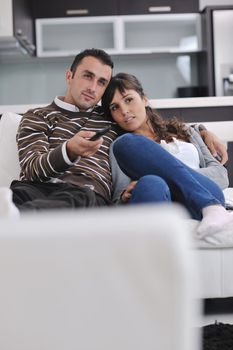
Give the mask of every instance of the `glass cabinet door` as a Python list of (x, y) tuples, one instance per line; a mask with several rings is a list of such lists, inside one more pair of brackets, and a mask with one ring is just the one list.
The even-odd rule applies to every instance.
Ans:
[(36, 22), (37, 56), (42, 57), (75, 55), (84, 49), (94, 47), (103, 49), (113, 54), (115, 50), (114, 31), (114, 19), (107, 17), (70, 18), (37, 19)]

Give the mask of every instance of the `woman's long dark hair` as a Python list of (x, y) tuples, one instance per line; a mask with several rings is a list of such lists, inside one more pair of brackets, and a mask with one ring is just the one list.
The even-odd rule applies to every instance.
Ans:
[[(167, 142), (173, 141), (173, 137), (189, 142), (190, 138), (186, 125), (175, 117), (171, 119), (163, 119), (156, 110), (151, 108), (152, 107), (147, 106), (146, 111), (148, 119), (148, 123), (154, 132), (156, 137), (156, 141), (159, 142), (163, 139)], [(141, 84), (137, 78), (133, 75), (125, 73), (117, 73), (111, 80), (102, 98), (102, 106), (104, 110), (106, 117), (112, 119), (110, 108), (109, 108), (112, 101), (115, 93), (117, 90), (123, 95), (126, 90), (135, 90), (142, 98), (146, 97)]]

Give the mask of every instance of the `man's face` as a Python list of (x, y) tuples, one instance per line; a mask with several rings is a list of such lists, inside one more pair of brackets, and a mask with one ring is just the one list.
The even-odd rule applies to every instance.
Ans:
[(67, 86), (68, 86), (64, 101), (72, 104), (77, 106), (82, 111), (87, 110), (95, 105), (100, 101), (105, 90), (111, 78), (112, 72), (111, 67), (103, 63), (94, 57), (90, 56), (86, 56), (77, 67), (74, 75), (72, 78), (72, 72), (67, 70), (66, 76)]

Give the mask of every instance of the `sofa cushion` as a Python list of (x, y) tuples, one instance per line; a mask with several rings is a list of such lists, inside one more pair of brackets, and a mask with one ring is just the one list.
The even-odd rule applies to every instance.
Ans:
[(21, 115), (10, 112), (5, 112), (2, 116), (0, 123), (0, 186), (9, 186), (13, 179), (19, 179), (20, 169), (17, 147), (16, 139), (16, 135), (19, 124), (22, 117)]

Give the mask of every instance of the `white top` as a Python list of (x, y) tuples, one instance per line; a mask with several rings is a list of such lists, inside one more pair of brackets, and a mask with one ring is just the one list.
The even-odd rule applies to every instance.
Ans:
[(197, 169), (200, 167), (199, 163), (200, 165), (199, 155), (197, 149), (192, 143), (187, 142), (173, 138), (173, 142), (168, 143), (164, 140), (161, 140), (161, 141), (160, 145), (170, 153), (173, 155), (185, 164), (193, 169)]

